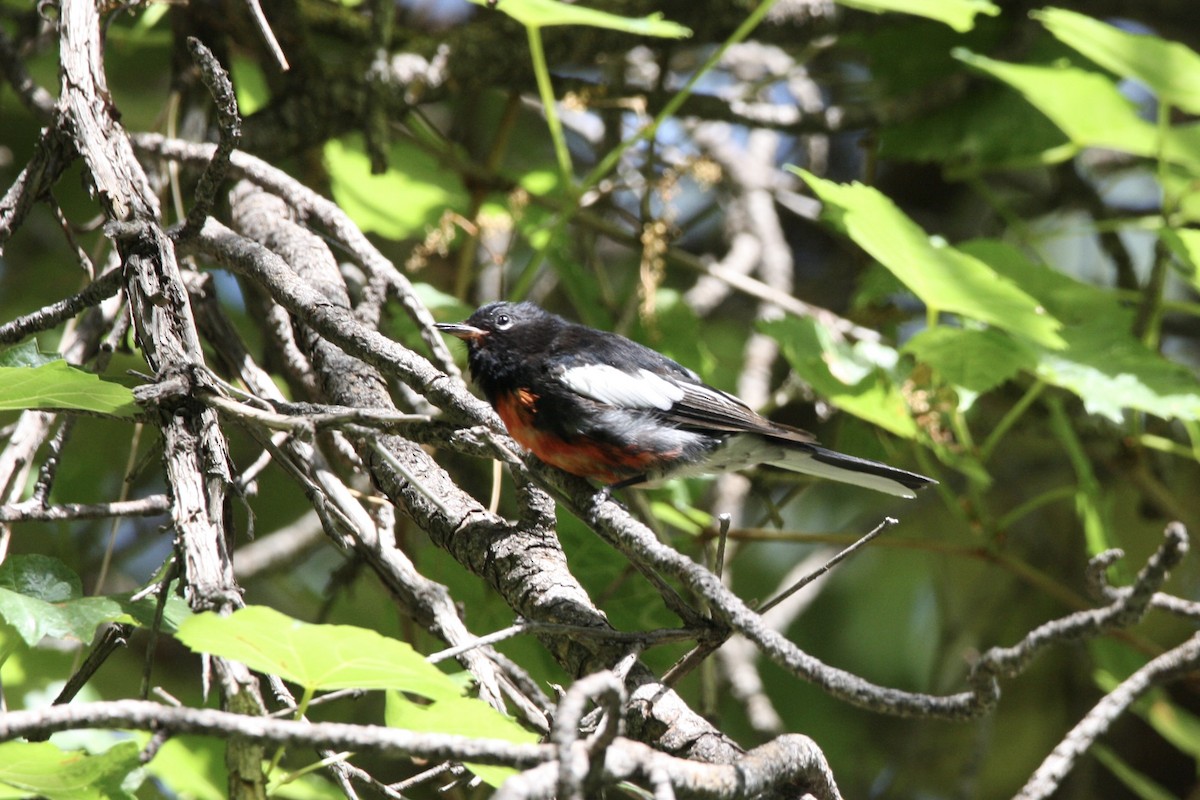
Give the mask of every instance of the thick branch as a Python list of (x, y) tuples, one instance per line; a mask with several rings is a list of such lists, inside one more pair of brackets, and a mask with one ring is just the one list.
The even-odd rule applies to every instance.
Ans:
[[(59, 103), (61, 119), (86, 165), (86, 174), (109, 221), (106, 232), (113, 237), (123, 261), (127, 292), (141, 349), (159, 380), (174, 375), (191, 388), (204, 359), (171, 241), (161, 229), (158, 203), (114, 110), (104, 71), (100, 15), (94, 0), (62, 0), (59, 26), (62, 85)], [(227, 610), (241, 603), (229, 556), (225, 523), (229, 455), (214, 411), (181, 402), (172, 408), (160, 408), (165, 464), (186, 595), (193, 608)], [(235, 739), (227, 750), (231, 796), (253, 798), (263, 795), (262, 752)], [(215, 658), (225, 704), (235, 710), (262, 713), (263, 707), (256, 680), (243, 665)]]
[[(526, 789), (515, 777), (503, 797), (552, 797), (557, 749), (554, 745), (518, 744), (498, 740), (419, 732), (379, 726), (305, 722), (235, 714), (218, 710), (171, 707), (145, 701), (125, 700), (53, 707), (32, 711), (17, 711), (0, 714), (0, 741), (83, 728), (129, 728), (241, 738), (265, 745), (304, 746), (380, 753), (386, 756), (439, 761), (448, 760), (528, 768), (544, 763), (552, 766), (549, 786), (538, 787), (537, 774)], [(732, 765), (704, 764), (675, 758), (628, 739), (617, 738), (598, 754), (602, 759), (597, 784), (615, 787), (621, 781), (664, 775), (676, 791), (696, 798), (755, 798), (773, 790), (802, 786), (822, 800), (835, 800), (840, 797), (828, 767), (818, 748), (807, 737), (792, 735), (779, 738), (746, 754)]]

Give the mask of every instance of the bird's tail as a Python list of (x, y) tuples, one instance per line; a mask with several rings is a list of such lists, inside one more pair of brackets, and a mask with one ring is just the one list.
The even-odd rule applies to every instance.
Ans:
[(802, 447), (786, 447), (783, 457), (769, 462), (775, 466), (790, 470), (863, 487), (905, 498), (915, 498), (915, 491), (938, 482), (930, 478), (873, 461), (836, 452), (816, 445), (808, 444)]

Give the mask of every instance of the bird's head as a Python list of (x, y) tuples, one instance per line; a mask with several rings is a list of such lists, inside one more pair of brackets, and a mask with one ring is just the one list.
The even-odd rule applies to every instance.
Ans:
[(545, 340), (544, 334), (551, 332), (562, 324), (562, 320), (530, 302), (513, 303), (507, 302), (496, 302), (480, 307), (463, 323), (439, 323), (435, 326), (441, 331), (466, 341), (472, 350), (479, 348), (491, 349), (512, 348), (515, 342), (524, 339)]
[(435, 326), (442, 332), (466, 341), (472, 374), (478, 379), (487, 377), (480, 372), (507, 370), (528, 363), (529, 359), (543, 353), (560, 329), (568, 323), (530, 302), (513, 303), (497, 302), (480, 307), (463, 323), (440, 323)]

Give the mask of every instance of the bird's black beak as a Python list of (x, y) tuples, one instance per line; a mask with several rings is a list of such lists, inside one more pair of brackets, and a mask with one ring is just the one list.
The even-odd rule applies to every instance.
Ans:
[(468, 342), (477, 341), (488, 335), (488, 331), (463, 323), (436, 323), (435, 326), (439, 331), (451, 335)]

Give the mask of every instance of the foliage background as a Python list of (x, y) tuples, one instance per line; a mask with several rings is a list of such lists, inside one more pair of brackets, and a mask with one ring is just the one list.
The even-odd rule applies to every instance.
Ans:
[[(230, 67), (247, 122), (244, 146), (334, 198), (396, 264), (404, 264), (439, 319), (456, 320), (495, 297), (531, 297), (571, 318), (636, 337), (691, 366), (720, 388), (755, 393), (772, 417), (813, 430), (827, 445), (934, 475), (942, 484), (908, 505), (836, 485), (801, 485), (764, 473), (738, 506), (729, 582), (742, 597), (767, 599), (795, 564), (895, 513), (902, 524), (834, 573), (785, 633), (819, 658), (885, 685), (940, 694), (960, 689), (971, 653), (1014, 641), (1038, 623), (1089, 604), (1082, 581), (1087, 557), (1112, 546), (1127, 551), (1125, 579), (1158, 545), (1166, 521), (1197, 525), (1196, 257), (1200, 35), (1188, 2), (1145, 3), (1134, 9), (1080, 1), (1080, 16), (1032, 14), (1025, 4), (950, 3), (948, 21), (816, 3), (782, 3), (662, 120), (652, 144), (635, 136), (754, 10), (748, 3), (609, 3), (606, 8), (632, 18), (655, 10), (692, 29), (688, 39), (642, 37), (589, 26), (544, 27), (545, 61), (566, 131), (556, 141), (541, 109), (526, 29), (500, 11), (447, 3), (401, 4), (384, 39), (395, 74), (411, 68), (412, 82), (371, 85), (373, 7), (309, 1), (265, 5), (294, 69), (280, 74), (238, 4), (136, 5), (110, 13), (105, 64), (114, 100), (129, 131), (204, 132), (207, 98), (181, 66), (181, 36), (200, 35)], [(1012, 795), (1071, 725), (1120, 677), (1191, 632), (1183, 621), (1154, 613), (1133, 632), (1051, 650), (1004, 689), (997, 712), (970, 724), (899, 720), (848, 707), (764, 663), (760, 673), (785, 729), (810, 734), (824, 750), (847, 797), (999, 797)], [(1062, 789), (1061, 797), (1188, 797), (1196, 792), (1195, 685), (1184, 680), (1120, 723)], [(441, 645), (396, 612), (372, 574), (316, 537), (282, 564), (244, 579), (245, 598), (302, 619), (368, 626), (431, 653)], [(73, 239), (44, 206), (6, 244), (0, 264), (0, 321), (10, 320), (81, 287), (71, 240), (98, 265), (107, 248), (86, 190), (69, 174), (53, 191)], [(161, 519), (17, 525), (9, 553), (54, 555), (81, 576), (86, 594), (129, 592), (147, 583), (172, 548)], [(164, 491), (151, 428), (131, 443), (129, 422), (87, 418), (75, 425), (53, 489), (53, 502), (97, 502)], [(559, 534), (574, 572), (620, 630), (677, 625), (655, 592), (575, 519), (560, 514)], [(739, 485), (695, 481), (629, 498), (683, 552), (711, 558), (711, 513)], [(507, 626), (513, 613), (418, 530), (400, 527), (401, 543), (422, 572), (448, 585), (476, 634)], [(54, 694), (79, 657), (78, 641), (23, 647), (10, 641), (2, 677), (8, 708), (32, 707)], [(270, 467), (235, 512), (239, 548), (294, 523), (307, 505), (300, 488)], [(747, 747), (763, 739), (713, 661), (683, 680), (683, 695)], [(0, 21), (38, 85), (56, 86), (57, 50), (38, 13), (14, 0), (0, 5)], [(32, 154), (42, 122), (9, 90), (0, 92), (0, 185), (9, 186)], [(187, 704), (201, 703), (198, 658), (168, 638), (155, 648), (154, 680)], [(131, 696), (147, 641), (141, 632), (88, 685), (95, 698)], [(773, 303), (712, 281), (710, 264), (727, 266), (750, 239), (752, 274)], [(204, 792), (202, 756), (217, 744), (198, 740), (180, 752), (182, 786), (144, 785), (139, 794)], [(535, 639), (500, 646), (543, 684), (570, 682)], [(239, 284), (218, 273), (220, 300), (249, 342), (263, 341)], [(828, 318), (796, 315), (793, 296), (883, 335), (837, 341)], [(490, 464), (446, 455), (457, 480), (485, 499), (491, 490)], [(369, 695), (323, 708), (325, 719), (379, 720), (382, 699)], [(104, 375), (129, 384), (143, 362), (127, 340)], [(391, 313), (381, 326), (392, 338), (421, 347), (408, 318)], [(243, 468), (259, 455), (253, 440), (229, 431), (234, 463)], [(1200, 574), (1186, 561), (1169, 588), (1194, 598)], [(686, 648), (666, 645), (644, 657), (661, 674)], [(1090, 27), (1091, 18), (1143, 35), (1134, 41)]]

